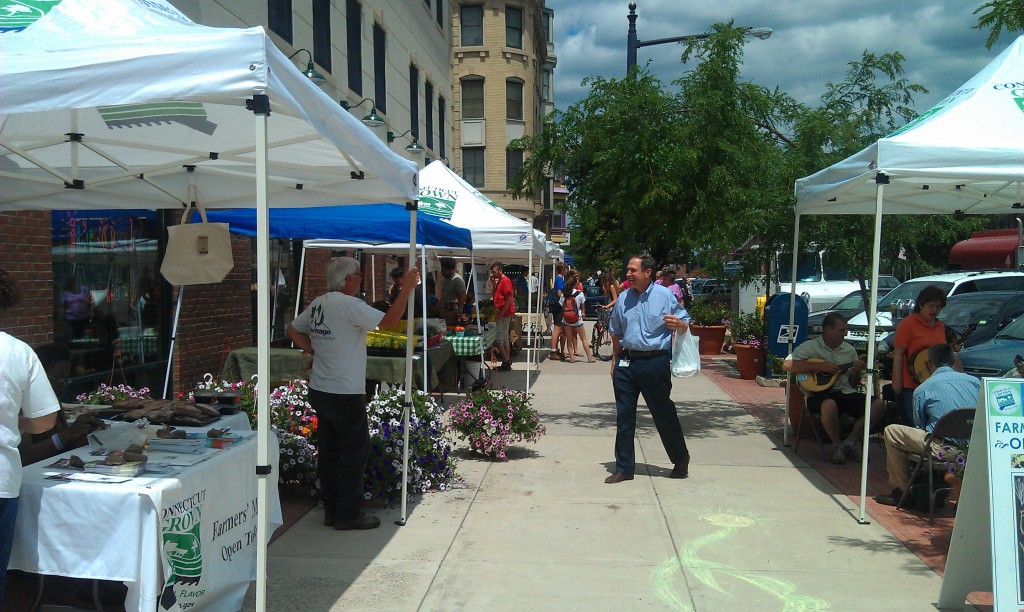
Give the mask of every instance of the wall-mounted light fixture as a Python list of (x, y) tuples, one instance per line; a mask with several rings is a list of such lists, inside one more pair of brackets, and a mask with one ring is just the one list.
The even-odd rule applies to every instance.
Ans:
[(324, 76), (315, 69), (311, 52), (304, 48), (301, 48), (294, 53), (287, 59), (291, 59), (301, 52), (307, 53), (308, 59), (306, 70), (301, 73), (318, 86), (322, 86), (327, 80)]
[(400, 137), (411, 134), (412, 138), (412, 143), (405, 147), (406, 152), (412, 155), (418, 155), (423, 154), (425, 150), (423, 146), (418, 143), (418, 139), (416, 131), (409, 129), (402, 133), (397, 135), (390, 131), (387, 132), (387, 142), (390, 143)]
[(350, 105), (347, 101), (343, 100), (339, 101), (339, 103), (344, 109), (349, 110), (355, 108), (368, 101), (371, 103), (371, 109), (369, 114), (361, 118), (361, 122), (368, 127), (373, 128), (379, 127), (385, 123), (385, 119), (376, 113), (376, 104), (372, 98), (364, 98), (354, 105)]

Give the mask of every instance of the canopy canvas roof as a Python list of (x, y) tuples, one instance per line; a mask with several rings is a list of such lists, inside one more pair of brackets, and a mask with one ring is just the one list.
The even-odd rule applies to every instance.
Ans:
[(939, 214), (960, 211), (966, 214), (995, 214), (1015, 212), (1015, 204), (1022, 203), (1021, 182), (1024, 178), (1024, 37), (1020, 37), (966, 83), (912, 122), (854, 155), (795, 183), (796, 214), (874, 214), (876, 201), (876, 177), (884, 181), (884, 214)]
[[(304, 206), (407, 201), (416, 197), (416, 166), (391, 151), (386, 144), (300, 73), (260, 27), (244, 29), (214, 28), (194, 23), (167, 2), (62, 0), (29, 27), (0, 34), (0, 76), (4, 90), (0, 111), (0, 210), (72, 208), (178, 208), (188, 201), (188, 184), (196, 184), (200, 201), (213, 208), (254, 206), (258, 154), (253, 112), (245, 107), (255, 94), (267, 94), (271, 106), (267, 137), (270, 206)], [(0, 6), (21, 4), (3, 0)]]
[(531, 224), (510, 214), (470, 185), (438, 159), (419, 171), (419, 210), (423, 213), (450, 220), (453, 225), (469, 229), (472, 234), (475, 255), (487, 258), (526, 258), (531, 252), (534, 257), (543, 258), (547, 250), (542, 234), (538, 237)]

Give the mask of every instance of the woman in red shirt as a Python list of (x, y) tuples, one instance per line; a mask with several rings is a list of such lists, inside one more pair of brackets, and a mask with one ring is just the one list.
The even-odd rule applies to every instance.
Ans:
[(894, 357), (892, 385), (893, 391), (898, 395), (903, 412), (908, 423), (913, 423), (913, 393), (919, 383), (912, 371), (914, 359), (919, 352), (933, 345), (946, 343), (947, 339), (945, 326), (937, 317), (946, 303), (946, 291), (937, 286), (931, 285), (926, 287), (918, 294), (912, 314), (901, 321), (897, 327), (894, 342)]

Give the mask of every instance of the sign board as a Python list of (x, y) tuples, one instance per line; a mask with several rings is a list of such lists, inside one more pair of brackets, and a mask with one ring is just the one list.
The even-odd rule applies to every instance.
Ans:
[(1024, 413), (1021, 400), (1024, 383), (1018, 379), (985, 379), (984, 398), (988, 420), (988, 464), (992, 526), (991, 536), (994, 585), (994, 601), (996, 610), (1019, 610), (1024, 604), (1024, 495)]
[(969, 455), (938, 604), (939, 609), (962, 607), (968, 592), (994, 592), (994, 608), (997, 612), (1024, 609), (1024, 483), (1024, 380), (1016, 378), (985, 378), (974, 424)]

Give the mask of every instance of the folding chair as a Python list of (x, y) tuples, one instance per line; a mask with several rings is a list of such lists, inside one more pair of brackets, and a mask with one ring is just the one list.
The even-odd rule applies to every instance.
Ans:
[(823, 437), (825, 433), (821, 428), (820, 423), (814, 419), (814, 415), (810, 412), (807, 401), (808, 397), (798, 385), (791, 381), (791, 398), (793, 393), (800, 393), (801, 408), (800, 413), (795, 427), (793, 451), (797, 453), (802, 435), (802, 425), (805, 418), (807, 419), (824, 458), (828, 460), (828, 454), (825, 446), (823, 442)]
[(951, 486), (941, 486), (936, 490), (934, 483), (935, 468), (948, 469), (953, 463), (934, 459), (935, 450), (934, 446), (941, 445), (944, 440), (949, 439), (970, 440), (972, 432), (976, 408), (958, 408), (941, 417), (932, 431), (926, 435), (924, 452), (920, 455), (911, 455), (911, 461), (916, 461), (915, 467), (911, 475), (910, 482), (897, 504), (897, 509), (902, 508), (910, 491), (916, 487), (924, 486), (919, 484), (915, 485), (914, 480), (923, 466), (927, 465), (928, 475), (929, 523), (934, 525), (934, 513), (936, 498), (939, 493), (951, 491)]

